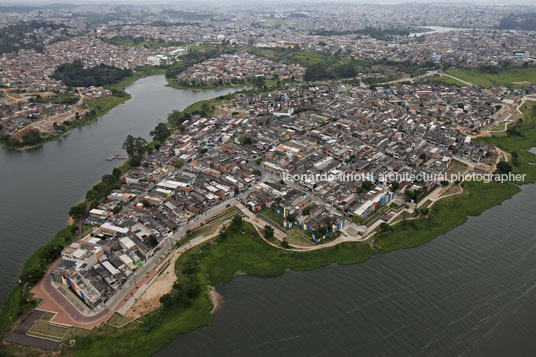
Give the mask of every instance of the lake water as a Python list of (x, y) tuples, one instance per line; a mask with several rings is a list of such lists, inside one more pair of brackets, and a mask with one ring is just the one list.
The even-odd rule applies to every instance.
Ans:
[(536, 185), (522, 186), (522, 192), (478, 217), (472, 217), (463, 225), (423, 246), (376, 256), (365, 263), (347, 266), (333, 266), (306, 272), (287, 272), (280, 277), (267, 279), (239, 275), (229, 283), (217, 288), (224, 298), (222, 309), (215, 315), (213, 324), (178, 337), (155, 355), (160, 356), (233, 356), (356, 356), (533, 356), (536, 349), (534, 334), (536, 323), (536, 206)]
[(179, 90), (165, 87), (166, 81), (163, 75), (140, 79), (126, 90), (133, 96), (130, 100), (114, 108), (95, 123), (76, 130), (57, 142), (48, 143), (38, 149), (20, 152), (10, 152), (0, 148), (0, 260), (0, 303), (17, 282), (23, 264), (37, 249), (51, 240), (56, 232), (66, 225), (69, 208), (78, 202), (89, 188), (96, 184), (104, 174), (110, 173), (113, 168), (119, 165), (119, 161), (105, 161), (110, 155), (120, 153), (125, 156), (121, 146), (127, 135), (142, 136), (148, 139), (149, 133), (158, 122), (165, 121), (168, 113), (175, 109), (181, 110), (192, 103), (236, 91), (236, 89), (230, 89), (203, 91)]
[(441, 33), (453, 31), (460, 31), (473, 30), (469, 28), (456, 28), (452, 27), (434, 26), (418, 26), (427, 29), (431, 30), (430, 31), (424, 32), (411, 33), (410, 32), (409, 37), (416, 37), (421, 36), (427, 34), (437, 33)]

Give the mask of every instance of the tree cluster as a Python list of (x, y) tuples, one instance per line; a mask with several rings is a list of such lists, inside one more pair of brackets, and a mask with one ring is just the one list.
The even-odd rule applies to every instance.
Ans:
[(159, 123), (155, 128), (154, 130), (150, 132), (151, 137), (153, 137), (153, 139), (162, 143), (171, 135), (171, 131), (165, 123)]
[(118, 82), (127, 77), (132, 75), (132, 71), (128, 69), (123, 69), (106, 65), (102, 63), (96, 67), (84, 68), (83, 63), (79, 60), (75, 60), (74, 62), (62, 64), (57, 67), (53, 75), (56, 80), (61, 80), (66, 85), (72, 87), (79, 87), (102, 86)]
[(523, 14), (513, 14), (506, 16), (502, 18), (498, 27), (500, 29), (512, 29), (532, 31), (536, 30), (536, 13), (527, 13)]
[(147, 142), (144, 138), (140, 137), (135, 138), (131, 135), (128, 135), (123, 144), (122, 147), (127, 153), (130, 158), (141, 157), (145, 151), (147, 146)]

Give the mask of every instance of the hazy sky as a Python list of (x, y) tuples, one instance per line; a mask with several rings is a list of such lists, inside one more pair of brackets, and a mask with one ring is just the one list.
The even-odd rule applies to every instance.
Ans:
[[(262, 3), (266, 4), (289, 3), (311, 3), (318, 2), (327, 3), (331, 2), (338, 3), (367, 3), (376, 4), (380, 3), (384, 4), (419, 3), (425, 3), (430, 4), (434, 3), (449, 4), (471, 4), (510, 5), (532, 5), (536, 6), (536, 0), (310, 0), (306, 1), (302, 0), (255, 0), (251, 1), (247, 0), (202, 0), (201, 2), (206, 3), (225, 4), (227, 3), (231, 4), (237, 3), (243, 5), (250, 3), (254, 6), (254, 4)], [(54, 1), (48, 0), (21, 0), (17, 1), (9, 0), (8, 1), (0, 0), (0, 5), (45, 5), (53, 3), (78, 4), (94, 4), (99, 3), (112, 4), (164, 4), (168, 5), (173, 4), (195, 5), (191, 2), (198, 2), (194, 0), (184, 1), (176, 1), (164, 0), (158, 1), (136, 0), (122, 0), (118, 1), (102, 0), (58, 0)]]

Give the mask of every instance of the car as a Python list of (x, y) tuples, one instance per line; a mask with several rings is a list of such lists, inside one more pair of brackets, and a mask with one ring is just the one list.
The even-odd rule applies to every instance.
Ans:
[(226, 208), (231, 206), (230, 205), (229, 203), (227, 204), (226, 204), (225, 208), (226, 206)]

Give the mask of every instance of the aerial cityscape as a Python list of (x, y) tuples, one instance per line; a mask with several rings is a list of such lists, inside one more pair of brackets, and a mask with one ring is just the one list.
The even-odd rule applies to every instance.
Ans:
[(534, 239), (536, 180), (536, 4), (418, 3), (299, 2), (250, 4), (220, 1), (197, 4), (150, 3), (0, 4), (0, 153), (2, 253), (0, 304), (1, 354), (10, 356), (243, 355), (464, 355), (531, 356), (536, 350), (534, 331), (536, 273)]

